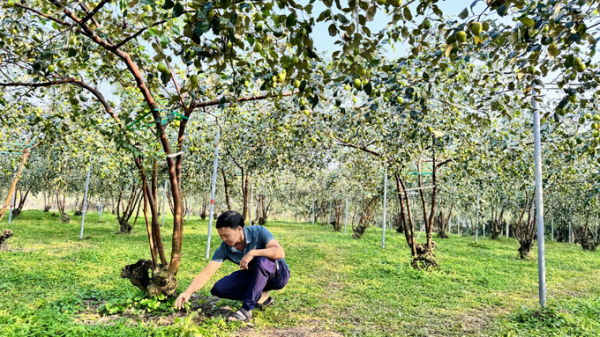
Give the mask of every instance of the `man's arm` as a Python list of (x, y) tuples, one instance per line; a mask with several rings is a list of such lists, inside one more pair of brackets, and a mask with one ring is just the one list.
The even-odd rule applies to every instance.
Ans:
[(248, 263), (255, 257), (266, 257), (273, 260), (281, 259), (285, 258), (285, 253), (283, 249), (279, 243), (275, 239), (271, 239), (266, 245), (266, 249), (258, 249), (249, 251), (242, 259), (240, 263), (240, 267), (247, 270), (248, 268)]
[(175, 308), (179, 309), (183, 308), (184, 303), (187, 302), (191, 295), (203, 287), (219, 268), (222, 262), (210, 261), (206, 267), (196, 276), (190, 285), (184, 293), (180, 294), (175, 303)]

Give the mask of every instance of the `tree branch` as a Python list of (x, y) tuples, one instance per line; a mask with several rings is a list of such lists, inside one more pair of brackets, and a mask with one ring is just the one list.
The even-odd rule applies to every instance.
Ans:
[(61, 20), (53, 17), (38, 10), (29, 7), (19, 3), (15, 3), (15, 6), (32, 12), (51, 20), (59, 24), (66, 26), (70, 26), (71, 25), (66, 22)]
[[(188, 108), (193, 109), (197, 107), (204, 107), (218, 105), (222, 102), (219, 98), (214, 100), (205, 102), (195, 102)], [(252, 96), (237, 98), (237, 103), (251, 101), (260, 100), (265, 99), (271, 97), (275, 97), (268, 94), (263, 94), (265, 95), (253, 96)], [(281, 96), (289, 96), (298, 91), (293, 91), (295, 92), (290, 92), (282, 93)]]
[[(144, 27), (137, 32), (124, 39), (124, 40), (115, 45), (113, 48), (115, 50), (119, 48), (131, 40), (134, 39), (148, 29), (148, 27)], [(153, 27), (164, 23), (167, 21), (166, 20), (162, 20), (162, 21), (155, 22), (153, 25)]]
[(61, 80), (35, 83), (22, 82), (0, 83), (0, 87), (45, 87), (75, 82), (75, 79), (65, 79)]
[(363, 146), (360, 146), (345, 142), (334, 136), (332, 136), (332, 137), (337, 145), (348, 147), (355, 148), (374, 155), (378, 157), (382, 157), (382, 154), (379, 153), (369, 149)]
[(93, 16), (107, 3), (111, 0), (103, 0), (91, 11), (89, 11), (89, 10), (85, 4), (83, 3), (80, 4), (81, 6), (87, 14), (81, 21), (79, 24), (85, 24), (88, 20), (92, 19), (94, 24), (99, 27), (100, 26)]

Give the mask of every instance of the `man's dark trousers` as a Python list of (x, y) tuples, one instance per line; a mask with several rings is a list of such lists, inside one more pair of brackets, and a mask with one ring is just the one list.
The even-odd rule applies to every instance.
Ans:
[(276, 261), (265, 257), (255, 257), (249, 264), (248, 270), (239, 270), (223, 278), (216, 283), (211, 291), (212, 295), (222, 298), (243, 301), (242, 307), (246, 310), (253, 310), (263, 291), (278, 290), (284, 288), (290, 278), (290, 273), (286, 265), (280, 261)]

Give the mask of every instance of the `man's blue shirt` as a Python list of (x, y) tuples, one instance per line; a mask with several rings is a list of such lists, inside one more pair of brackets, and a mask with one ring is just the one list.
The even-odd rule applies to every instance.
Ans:
[[(225, 260), (229, 260), (236, 264), (240, 264), (241, 260), (250, 250), (261, 249), (265, 249), (268, 242), (274, 239), (273, 235), (268, 230), (268, 229), (262, 226), (255, 225), (255, 226), (243, 227), (245, 238), (245, 244), (243, 253), (239, 251), (233, 246), (227, 246), (223, 241), (218, 249), (213, 253), (212, 261), (220, 262), (224, 262)], [(284, 258), (279, 260), (286, 264)]]

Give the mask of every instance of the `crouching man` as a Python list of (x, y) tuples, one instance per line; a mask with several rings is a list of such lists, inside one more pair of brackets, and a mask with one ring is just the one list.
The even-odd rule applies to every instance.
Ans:
[(239, 265), (241, 270), (235, 272), (219, 280), (211, 290), (212, 295), (222, 298), (243, 301), (242, 308), (230, 316), (228, 320), (246, 321), (252, 318), (252, 312), (255, 308), (262, 309), (273, 304), (274, 300), (269, 295), (269, 290), (278, 290), (284, 288), (290, 277), (289, 269), (284, 259), (285, 253), (282, 247), (265, 227), (261, 226), (244, 227), (244, 219), (240, 214), (234, 211), (227, 211), (219, 216), (216, 223), (217, 230), (223, 242), (215, 252), (210, 262), (195, 278), (185, 292), (178, 297), (175, 303), (176, 308), (181, 309), (193, 293), (201, 289), (214, 274), (226, 259)]

